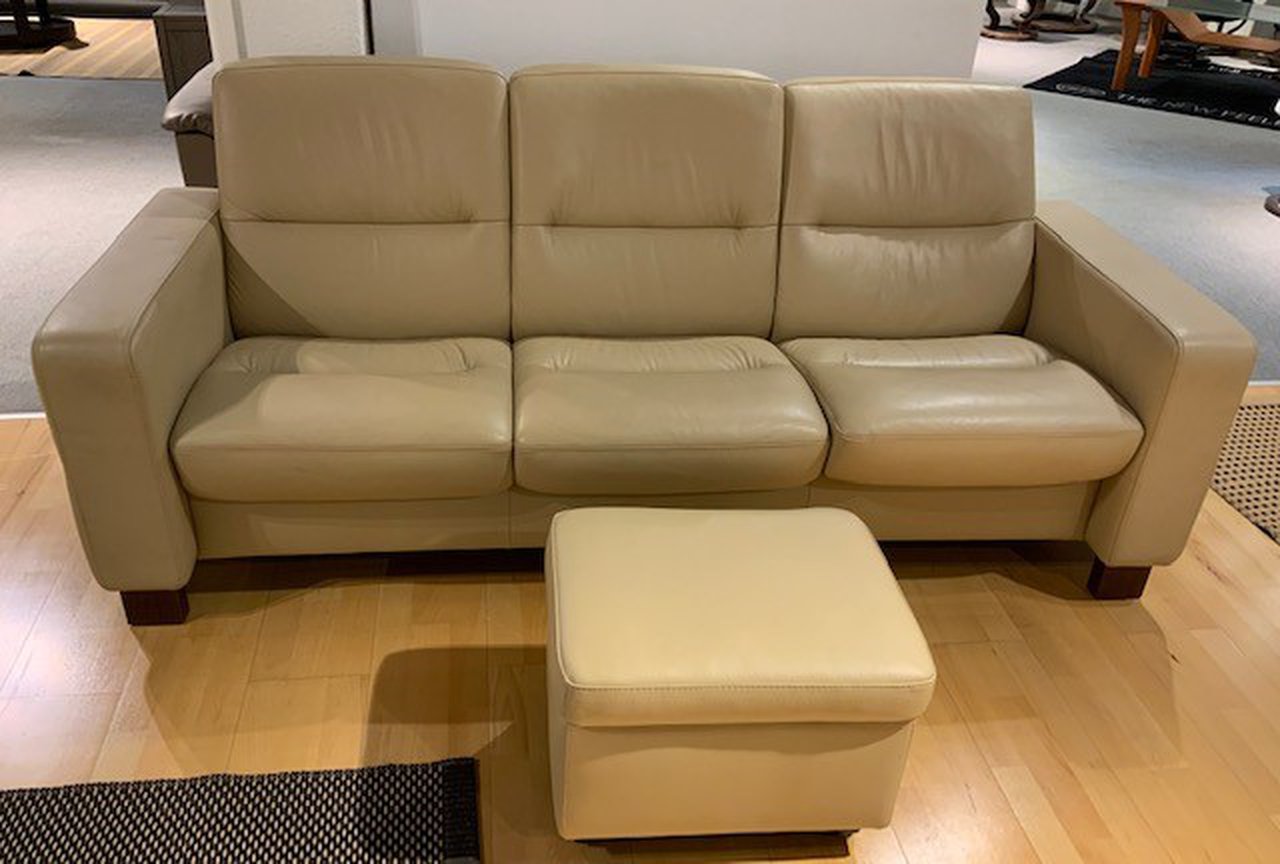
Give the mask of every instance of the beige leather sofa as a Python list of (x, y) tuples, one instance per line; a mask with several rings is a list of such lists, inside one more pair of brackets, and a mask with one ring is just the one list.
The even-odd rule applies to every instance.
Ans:
[(132, 621), (172, 620), (185, 614), (184, 587), (199, 557), (542, 545), (553, 513), (582, 504), (850, 508), (883, 540), (1084, 539), (1098, 555), (1091, 586), (1098, 596), (1136, 596), (1150, 567), (1180, 554), (1254, 358), (1250, 335), (1222, 310), (1087, 214), (1067, 204), (1035, 204), (1031, 107), (1025, 92), (963, 83), (826, 80), (788, 84), (729, 70), (625, 67), (540, 67), (504, 79), (492, 70), (454, 61), (315, 58), (243, 62), (221, 70), (214, 84), (220, 190), (165, 190), (149, 203), (53, 313), (34, 343), (34, 362), (91, 568), (102, 585), (122, 592)]

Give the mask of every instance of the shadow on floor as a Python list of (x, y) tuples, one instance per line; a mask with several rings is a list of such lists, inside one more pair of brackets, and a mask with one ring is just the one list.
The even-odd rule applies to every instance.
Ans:
[[(845, 857), (849, 847), (844, 835), (810, 834), (628, 840), (576, 844), (561, 840), (555, 829), (549, 776), (544, 647), (523, 645), (515, 646), (423, 648), (389, 654), (377, 668), (371, 688), (369, 715), (362, 760), (365, 765), (471, 755), (480, 760), (481, 824), (489, 861), (606, 860), (651, 854), (694, 861), (747, 857), (758, 859), (777, 857), (781, 848), (785, 860)], [(377, 828), (376, 813), (361, 821)], [(370, 844), (381, 842), (371, 835)]]

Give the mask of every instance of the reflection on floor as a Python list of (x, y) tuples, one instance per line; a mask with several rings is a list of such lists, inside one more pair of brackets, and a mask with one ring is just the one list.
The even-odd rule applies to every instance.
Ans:
[[(334, 767), (477, 754), (482, 764), (482, 815), (489, 862), (853, 860), (844, 839), (827, 835), (573, 845), (556, 839), (549, 809), (543, 674), (544, 600), (534, 561), (483, 574), (441, 571), (437, 557), (376, 556), (202, 565), (187, 626), (129, 630), (116, 598), (93, 584), (78, 546), (59, 467), (43, 421), (0, 421), (0, 775), (3, 787), (110, 779)], [(894, 546), (890, 556), (937, 656), (941, 686), (917, 733), (892, 829), (857, 834), (849, 845), (858, 862), (1142, 861), (1280, 861), (1280, 548), (1210, 495), (1185, 556), (1155, 573), (1141, 603), (1099, 603), (1086, 598), (1082, 586), (1090, 558), (1080, 547), (1042, 544)]]
[(70, 42), (37, 51), (0, 51), (0, 75), (15, 75), (23, 73), (44, 77), (158, 79), (162, 77), (160, 61), (153, 24), (148, 20), (76, 19), (77, 38)]

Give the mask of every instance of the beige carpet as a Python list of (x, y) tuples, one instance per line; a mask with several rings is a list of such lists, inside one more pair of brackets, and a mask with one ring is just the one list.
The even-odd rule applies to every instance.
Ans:
[(1241, 405), (1214, 473), (1212, 487), (1236, 510), (1275, 539), (1280, 540), (1280, 402)]
[(40, 404), (30, 366), (30, 345), (37, 328), (60, 297), (80, 277), (152, 195), (162, 187), (183, 185), (172, 135), (160, 127), (166, 96), (161, 81), (0, 76), (0, 413), (39, 410)]
[(0, 51), (0, 74), (10, 75), (27, 74), (44, 77), (69, 77), (111, 79), (161, 79), (161, 67), (153, 24), (148, 20), (76, 19), (77, 39), (41, 51)]

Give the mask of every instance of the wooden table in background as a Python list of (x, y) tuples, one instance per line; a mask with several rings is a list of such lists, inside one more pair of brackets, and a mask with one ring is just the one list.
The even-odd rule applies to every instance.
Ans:
[(1139, 77), (1147, 78), (1153, 70), (1163, 36), (1170, 25), (1188, 41), (1196, 44), (1236, 50), (1269, 53), (1280, 53), (1280, 41), (1266, 38), (1228, 34), (1211, 30), (1194, 11), (1153, 4), (1139, 0), (1117, 0), (1123, 20), (1122, 41), (1111, 86), (1113, 91), (1124, 91), (1131, 68), (1142, 27), (1144, 12), (1150, 19), (1147, 39), (1139, 69)]

